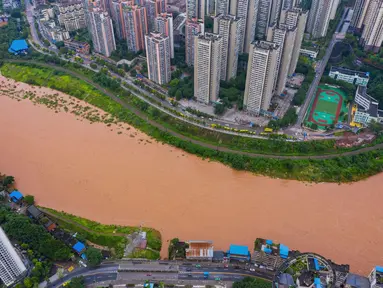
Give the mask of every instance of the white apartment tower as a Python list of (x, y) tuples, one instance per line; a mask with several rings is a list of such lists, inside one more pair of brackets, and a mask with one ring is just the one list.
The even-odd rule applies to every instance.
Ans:
[(371, 0), (369, 4), (363, 21), (363, 25), (364, 25), (362, 34), (360, 42), (364, 47), (364, 51), (372, 51), (375, 53), (379, 52), (379, 50), (382, 44), (383, 38), (383, 0)]
[(174, 45), (173, 26), (173, 17), (171, 13), (161, 13), (156, 19), (156, 31), (157, 31), (169, 37), (170, 45), (170, 51), (171, 57), (173, 60), (174, 56)]
[(195, 53), (194, 76), (194, 97), (200, 102), (207, 104), (217, 101), (219, 95), (222, 48), (222, 37), (216, 34), (210, 33), (206, 33), (203, 35), (195, 36)]
[(272, 24), (273, 23), (278, 23), (279, 21), (280, 14), (282, 5), (282, 0), (272, 0), (271, 7), (270, 17), (270, 21), (268, 21)]
[(256, 20), (256, 30), (255, 37), (258, 39), (263, 39), (266, 37), (268, 28), (270, 23), (270, 16), (272, 5), (272, 1), (270, 0), (258, 0), (259, 2)]
[(196, 19), (201, 19), (202, 23), (204, 21), (205, 11), (205, 0), (186, 0), (186, 13), (187, 19), (198, 18)]
[(282, 10), (286, 10), (294, 8), (296, 5), (296, 1), (294, 0), (283, 0), (282, 3)]
[(262, 111), (266, 111), (268, 110), (273, 93), (273, 89), (276, 75), (277, 61), (279, 50), (278, 45), (272, 42), (264, 41), (257, 41), (251, 44), (249, 56), (249, 61), (247, 70), (246, 85), (244, 96), (244, 106), (246, 110), (258, 116)]
[(116, 45), (115, 41), (113, 28), (112, 21), (107, 12), (106, 12), (99, 8), (95, 8), (89, 13), (90, 19), (90, 23), (92, 34), (92, 39), (95, 52), (99, 53), (107, 57), (109, 57), (114, 50), (116, 49)]
[(292, 29), (296, 26), (296, 34), (293, 46), (292, 54), (290, 64), (288, 70), (288, 75), (291, 76), (295, 71), (299, 57), (299, 53), (302, 42), (307, 21), (308, 11), (304, 11), (300, 8), (294, 8), (287, 10), (282, 10), (281, 17), (281, 23), (285, 24), (288, 29)]
[[(243, 23), (240, 28), (239, 33), (239, 53), (243, 53), (245, 49), (244, 44), (245, 46), (245, 39), (247, 24), (248, 12), (249, 16), (253, 16), (254, 11), (250, 12), (249, 8), (250, 9), (255, 8), (253, 7), (249, 7), (249, 0), (230, 0), (229, 14), (232, 15), (236, 16), (236, 18), (241, 19), (242, 23)], [(249, 27), (251, 27), (247, 29), (252, 29), (253, 24), (249, 21)], [(258, 8), (257, 6), (256, 9)]]
[(245, 53), (249, 53), (249, 51), (251, 43), (255, 40), (258, 12), (259, 0), (249, 0), (248, 5), (248, 11), (247, 18), (244, 22), (246, 25), (245, 34), (244, 47), (244, 51)]
[(193, 19), (186, 20), (185, 31), (185, 60), (187, 65), (192, 66), (194, 65), (194, 54), (195, 56), (194, 47), (195, 42), (194, 40), (194, 36), (196, 36), (201, 33), (203, 34), (204, 32), (204, 26), (203, 22), (200, 21), (195, 18)]
[(24, 276), (27, 270), (19, 255), (17, 253), (2, 228), (0, 226), (0, 277), (3, 283), (7, 286), (14, 284), (18, 280)]
[(362, 28), (363, 20), (370, 2), (370, 0), (356, 0), (354, 6), (353, 10), (353, 14), (350, 25), (355, 28), (361, 29)]
[(231, 78), (236, 77), (237, 72), (238, 60), (240, 37), (240, 31), (242, 24), (242, 19), (239, 19), (234, 16), (230, 15), (218, 15), (214, 20), (214, 33), (219, 34), (222, 38), (222, 53), (221, 66), (220, 79), (228, 82)]
[(317, 39), (315, 38), (320, 38), (325, 36), (327, 31), (330, 19), (330, 16), (334, 0), (313, 0), (312, 3), (311, 10), (310, 8), (307, 24), (307, 32), (311, 34), (312, 38)]
[(222, 15), (227, 15), (229, 12), (229, 0), (216, 0), (215, 3), (215, 14), (216, 16), (221, 14)]
[(169, 37), (162, 34), (158, 32), (151, 32), (150, 34), (145, 36), (145, 42), (147, 57), (147, 62), (149, 79), (161, 85), (168, 83), (171, 79), (170, 56), (170, 42)]

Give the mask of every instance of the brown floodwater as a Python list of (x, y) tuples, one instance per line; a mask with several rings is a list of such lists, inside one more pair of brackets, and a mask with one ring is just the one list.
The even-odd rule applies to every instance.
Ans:
[[(81, 216), (107, 224), (150, 226), (161, 231), (164, 242), (162, 256), (166, 257), (166, 242), (175, 236), (185, 240), (198, 239), (214, 240), (215, 249), (228, 249), (230, 243), (252, 246), (256, 237), (270, 238), (302, 252), (312, 251), (323, 255), (338, 263), (349, 263), (352, 271), (366, 274), (376, 265), (383, 265), (383, 173), (357, 183), (344, 185), (332, 184), (314, 184), (267, 178), (233, 170), (221, 164), (200, 159), (168, 145), (164, 145), (133, 129), (122, 128), (123, 134), (117, 134), (118, 126), (107, 127), (101, 123), (92, 123), (65, 112), (56, 113), (52, 110), (27, 100), (17, 101), (0, 93), (1, 153), (0, 172), (16, 176), (17, 185), (23, 194), (34, 194), (38, 204)], [(17, 84), (19, 89), (32, 89), (25, 84)], [(34, 89), (40, 93), (50, 91), (43, 88)], [(0, 83), (4, 90), (5, 83)]]

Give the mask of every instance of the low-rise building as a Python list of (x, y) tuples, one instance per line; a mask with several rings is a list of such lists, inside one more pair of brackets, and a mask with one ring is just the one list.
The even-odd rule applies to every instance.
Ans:
[(187, 242), (189, 244), (189, 248), (186, 249), (186, 259), (201, 260), (207, 260), (211, 261), (213, 259), (214, 251), (213, 243), (212, 241), (196, 240), (192, 240)]
[(376, 266), (371, 272), (369, 276), (368, 276), (370, 283), (370, 287), (373, 288), (383, 288), (383, 267), (379, 266)]
[(302, 55), (311, 57), (312, 59), (316, 59), (317, 56), (319, 52), (318, 50), (313, 50), (305, 48), (301, 48), (300, 50), (300, 54)]
[(90, 47), (89, 43), (72, 40), (66, 40), (68, 41), (64, 41), (65, 46), (69, 49), (73, 50), (77, 53), (85, 54), (89, 54), (90, 52)]
[(367, 88), (363, 86), (358, 86), (355, 96), (354, 101), (356, 105), (356, 110), (353, 117), (353, 122), (361, 124), (364, 126), (366, 126), (372, 121), (383, 123), (383, 110), (378, 110), (379, 101), (367, 94)]
[(230, 260), (231, 261), (235, 260), (233, 261), (248, 262), (250, 259), (250, 254), (249, 250), (247, 246), (235, 245), (231, 244), (233, 245), (230, 245), (230, 249), (227, 251), (227, 255)]
[(353, 70), (348, 69), (343, 67), (332, 66), (330, 72), (329, 71), (329, 76), (334, 79), (339, 80), (345, 81), (351, 84), (363, 86), (367, 86), (367, 85), (369, 81), (369, 72), (364, 72)]

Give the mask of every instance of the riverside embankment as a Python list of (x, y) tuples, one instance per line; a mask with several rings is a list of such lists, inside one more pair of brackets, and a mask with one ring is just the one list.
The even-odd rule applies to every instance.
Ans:
[[(372, 266), (381, 264), (383, 259), (383, 234), (383, 216), (381, 188), (383, 173), (356, 183), (344, 185), (332, 184), (313, 184), (255, 176), (249, 173), (235, 171), (221, 164), (201, 159), (170, 146), (158, 143), (142, 133), (126, 125), (107, 125), (100, 123), (92, 123), (73, 113), (57, 112), (26, 99), (19, 101), (9, 98), (4, 91), (0, 98), (0, 120), (2, 124), (2, 131), (0, 172), (15, 175), (20, 190), (26, 194), (34, 194), (40, 205), (64, 211), (104, 223), (127, 225), (144, 225), (161, 230), (164, 242), (162, 255), (166, 257), (166, 241), (174, 237), (185, 239), (212, 239), (216, 249), (227, 249), (230, 243), (245, 244), (251, 247), (256, 237), (270, 238), (284, 243), (294, 249), (317, 252), (339, 263), (348, 263), (355, 272), (368, 273)], [(57, 93), (44, 88), (36, 88), (20, 83), (11, 83), (8, 90), (15, 86), (25, 91), (32, 90), (36, 93)], [(79, 100), (65, 96), (70, 101), (85, 105)]]

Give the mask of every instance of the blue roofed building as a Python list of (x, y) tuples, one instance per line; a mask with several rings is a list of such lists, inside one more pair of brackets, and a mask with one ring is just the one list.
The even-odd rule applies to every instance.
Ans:
[(381, 266), (376, 266), (372, 271), (368, 277), (371, 285), (371, 288), (383, 288), (383, 267)]
[(73, 245), (72, 249), (78, 254), (81, 255), (86, 249), (85, 245), (82, 242), (78, 241), (77, 243)]
[(231, 262), (231, 260), (242, 261), (249, 261), (250, 259), (250, 254), (249, 250), (247, 246), (235, 245), (231, 244), (230, 247), (231, 248), (227, 251), (227, 255), (229, 258)]
[(287, 259), (289, 254), (289, 250), (288, 246), (284, 245), (285, 244), (280, 244), (279, 249), (280, 257), (284, 259)]
[(15, 190), (11, 193), (10, 194), (10, 198), (12, 202), (16, 203), (20, 202), (23, 198), (23, 197), (22, 193), (17, 190)]
[(362, 288), (369, 288), (370, 286), (370, 282), (368, 278), (356, 274), (350, 273), (349, 273), (346, 280), (346, 283), (345, 283), (347, 287)]
[(315, 288), (322, 288), (321, 282), (320, 278), (314, 278), (314, 284)]
[(10, 47), (9, 46), (8, 52), (17, 55), (21, 54), (25, 54), (28, 52), (28, 48), (29, 48), (27, 43), (26, 40), (22, 39), (20, 40), (13, 40)]

